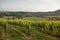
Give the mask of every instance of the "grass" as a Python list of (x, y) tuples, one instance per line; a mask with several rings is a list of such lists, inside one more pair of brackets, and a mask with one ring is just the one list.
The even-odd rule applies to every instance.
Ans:
[(10, 28), (9, 27), (8, 32), (10, 38), (8, 39), (13, 40), (26, 40), (20, 33)]

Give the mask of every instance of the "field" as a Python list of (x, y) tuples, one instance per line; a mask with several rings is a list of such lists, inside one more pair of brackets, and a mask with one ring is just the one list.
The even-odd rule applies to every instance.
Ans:
[(0, 19), (0, 40), (60, 40), (60, 21), (58, 20), (38, 20), (30, 19), (32, 20), (28, 19), (16, 19), (12, 20), (4, 19)]

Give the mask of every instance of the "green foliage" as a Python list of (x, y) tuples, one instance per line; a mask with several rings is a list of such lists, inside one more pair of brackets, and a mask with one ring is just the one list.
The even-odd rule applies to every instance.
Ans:
[(6, 21), (0, 20), (0, 26), (3, 26), (5, 29), (10, 23), (10, 25), (14, 25), (19, 26), (18, 30), (20, 27), (20, 31), (21, 31), (25, 33), (30, 35), (30, 34), (31, 29), (32, 31), (37, 30), (40, 32), (46, 33), (50, 35), (57, 36), (55, 37), (60, 37), (60, 21), (55, 21), (43, 20), (27, 20), (22, 19), (18, 20), (4, 20)]

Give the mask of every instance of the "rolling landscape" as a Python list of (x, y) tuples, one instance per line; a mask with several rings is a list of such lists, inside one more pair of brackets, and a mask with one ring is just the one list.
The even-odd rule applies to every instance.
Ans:
[(7, 11), (0, 11), (0, 40), (60, 40), (60, 10), (58, 10), (54, 11), (42, 12), (29, 12), (19, 11), (15, 12)]
[(0, 40), (60, 40), (60, 0), (0, 0)]

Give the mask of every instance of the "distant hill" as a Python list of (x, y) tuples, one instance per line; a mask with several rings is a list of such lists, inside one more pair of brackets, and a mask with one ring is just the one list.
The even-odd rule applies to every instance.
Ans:
[(56, 10), (56, 11), (44, 12), (22, 12), (24, 11), (12, 12), (4, 11), (0, 11), (0, 15), (1, 17), (4, 16), (13, 16), (21, 18), (22, 17), (38, 17), (49, 16), (53, 16), (60, 15), (60, 10)]

